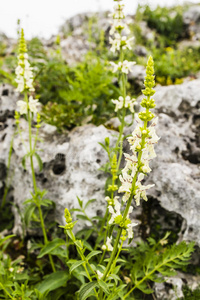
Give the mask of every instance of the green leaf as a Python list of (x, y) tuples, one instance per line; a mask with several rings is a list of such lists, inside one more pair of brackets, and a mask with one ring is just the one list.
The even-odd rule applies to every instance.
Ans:
[(82, 210), (81, 209), (73, 208), (75, 209), (70, 209), (70, 212), (79, 211), (77, 212), (82, 212)]
[(91, 252), (86, 256), (86, 260), (88, 260), (89, 261), (92, 257), (101, 253), (103, 252), (101, 251), (95, 251), (95, 250)]
[(93, 251), (93, 249), (89, 243), (87, 241), (83, 240), (83, 243), (84, 247), (90, 251)]
[(46, 277), (42, 282), (36, 285), (36, 289), (41, 293), (45, 293), (45, 292), (49, 291), (49, 292), (59, 288), (60, 287), (65, 285), (69, 279), (70, 277), (68, 272), (64, 271), (58, 271), (56, 272), (51, 274), (47, 276)]
[(77, 261), (73, 264), (72, 265), (70, 268), (69, 272), (72, 273), (74, 269), (78, 268), (80, 266), (85, 262), (81, 260), (82, 261)]
[(90, 295), (90, 294), (97, 285), (98, 285), (97, 282), (90, 282), (81, 287), (80, 292), (79, 290), (79, 294), (80, 300), (84, 300), (88, 298)]
[(22, 165), (25, 170), (26, 170), (26, 162), (27, 154), (23, 156), (25, 157), (22, 158)]
[(77, 197), (78, 201), (81, 208), (83, 208), (83, 200), (82, 202), (78, 196)]
[(77, 214), (76, 216), (78, 219), (87, 220), (88, 222), (88, 218), (84, 215)]
[(142, 291), (142, 292), (146, 294), (150, 294), (154, 292), (154, 290), (153, 290), (147, 286), (148, 285), (144, 282), (136, 287), (138, 288), (138, 289)]
[(67, 234), (72, 241), (76, 240), (75, 239), (73, 232), (70, 230), (66, 230)]
[(75, 241), (74, 242), (74, 243), (78, 248), (83, 249), (83, 246), (81, 240), (77, 240)]
[(34, 153), (34, 155), (36, 158), (38, 162), (39, 168), (40, 173), (41, 172), (43, 168), (43, 163), (40, 157), (37, 153)]
[(63, 239), (57, 238), (50, 242), (42, 248), (38, 256), (38, 258), (40, 258), (47, 254), (51, 254), (53, 250), (57, 248), (62, 245), (65, 245), (65, 241)]
[(15, 237), (15, 235), (9, 235), (7, 236), (2, 239), (0, 239), (0, 245), (1, 245), (7, 240), (13, 237)]
[(100, 279), (99, 278), (98, 283), (100, 287), (101, 289), (102, 287), (102, 291), (103, 290), (105, 294), (109, 295), (110, 294), (108, 285), (102, 280)]
[(46, 206), (47, 207), (52, 205), (53, 203), (53, 201), (49, 199), (41, 199), (40, 203), (42, 206)]
[(114, 279), (116, 286), (118, 283), (119, 280), (120, 282), (120, 277), (118, 275), (114, 274), (110, 274), (108, 278), (108, 280)]
[(86, 204), (84, 207), (84, 209), (85, 211), (87, 207), (92, 203), (96, 201), (96, 199), (90, 199)]
[(32, 203), (26, 207), (25, 210), (24, 217), (25, 223), (28, 228), (30, 221), (35, 209), (36, 209), (36, 207), (35, 203)]

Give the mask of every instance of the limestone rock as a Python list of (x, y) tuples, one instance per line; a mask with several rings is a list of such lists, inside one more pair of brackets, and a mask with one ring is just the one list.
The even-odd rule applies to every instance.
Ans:
[[(77, 196), (85, 202), (90, 199), (96, 199), (98, 200), (89, 207), (88, 214), (90, 216), (102, 215), (104, 210), (105, 203), (104, 194), (104, 186), (106, 178), (103, 172), (98, 169), (107, 162), (107, 154), (99, 144), (99, 142), (104, 143), (105, 137), (109, 136), (112, 145), (115, 139), (112, 134), (112, 131), (107, 130), (103, 125), (97, 127), (91, 124), (76, 128), (68, 134), (62, 135), (58, 134), (53, 126), (45, 124), (41, 127), (40, 134), (40, 138), (43, 142), (39, 142), (38, 148), (43, 150), (39, 153), (43, 162), (44, 167), (42, 172), (36, 167), (36, 177), (39, 188), (48, 190), (47, 197), (56, 202), (56, 206), (55, 219), (62, 225), (64, 221), (64, 207), (70, 209), (75, 207), (78, 208), (78, 203)], [(21, 163), (22, 158), (26, 153), (21, 138), (23, 138), (24, 143), (28, 145), (28, 132), (27, 123), (24, 119), (20, 119), (20, 124), (22, 135), (17, 135), (14, 140), (11, 167), (10, 173), (12, 174), (12, 196), (16, 205), (22, 210), (24, 201), (30, 198), (30, 192), (32, 189), (31, 173), (29, 164), (27, 160), (27, 171), (24, 170)], [(0, 132), (1, 145), (0, 150), (1, 161), (0, 166), (2, 175), (0, 180), (4, 181), (5, 177), (5, 166), (7, 162), (11, 139), (15, 129), (13, 115), (12, 117), (4, 119), (5, 126)], [(7, 95), (1, 96), (2, 109), (9, 107), (13, 110), (15, 108), (17, 99), (12, 88), (8, 86), (3, 86), (1, 95), (8, 89)], [(15, 224), (14, 233), (21, 233), (21, 222), (19, 214), (15, 211)], [(80, 222), (77, 228), (83, 225)]]
[(183, 14), (183, 22), (186, 28), (186, 31), (191, 38), (192, 36), (192, 40), (200, 40), (200, 5), (192, 5), (194, 6), (190, 6), (187, 11)]

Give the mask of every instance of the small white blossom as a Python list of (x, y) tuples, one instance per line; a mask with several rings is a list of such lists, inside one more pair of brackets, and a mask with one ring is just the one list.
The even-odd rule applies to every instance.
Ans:
[(23, 60), (22, 57), (21, 58), (22, 54), (19, 56), (18, 57), (18, 65), (16, 69), (15, 70), (16, 78), (15, 82), (16, 81), (18, 85), (17, 87), (17, 91), (22, 92), (26, 89), (27, 89), (30, 91), (34, 91), (33, 84), (33, 76), (32, 69), (29, 62), (28, 61), (28, 54), (26, 53), (23, 54)]
[(104, 251), (107, 249), (106, 245), (102, 245), (101, 249)]
[(124, 98), (121, 96), (117, 99), (119, 100), (113, 100), (112, 98), (112, 102), (116, 105), (115, 108), (115, 112), (116, 112), (124, 107), (127, 108), (129, 108), (132, 113), (134, 113), (134, 104), (136, 100), (137, 99), (133, 99), (132, 100), (130, 96), (126, 96), (125, 100), (124, 102)]
[(12, 268), (11, 266), (9, 269), (10, 272), (13, 272), (14, 270), (13, 266)]
[(128, 238), (131, 239), (129, 238), (133, 238), (133, 229), (131, 229), (139, 224), (137, 223), (131, 222), (133, 223), (128, 224), (127, 227)]
[(33, 99), (33, 98), (31, 95), (29, 98), (29, 108), (31, 112), (36, 113), (38, 112), (37, 106), (39, 105), (38, 99)]
[[(117, 73), (115, 72), (120, 71), (126, 74), (129, 74), (127, 73), (132, 72), (132, 67), (137, 63), (135, 62), (130, 62), (126, 60), (122, 62), (118, 62), (117, 64), (113, 62), (110, 62), (110, 66), (111, 65), (113, 69), (112, 70), (113, 73)], [(130, 100), (129, 97), (128, 99)]]
[(111, 244), (112, 238), (107, 237), (106, 244), (108, 252), (109, 251), (113, 251), (113, 246)]
[(114, 35), (114, 39), (110, 37), (109, 38), (109, 43), (111, 44), (111, 48), (110, 51), (114, 53), (115, 53), (115, 52), (120, 50), (120, 46), (123, 50), (129, 49), (130, 51), (132, 48), (131, 44), (134, 39), (134, 37), (128, 38), (126, 36), (122, 36), (118, 33), (115, 33)]
[(28, 108), (27, 110), (28, 106), (27, 102), (23, 101), (24, 100), (20, 100), (18, 101), (17, 102), (17, 106), (18, 104), (20, 114), (22, 115), (23, 114), (27, 114)]
[(142, 179), (143, 181), (144, 175), (145, 174), (140, 173), (138, 177), (138, 179), (136, 183), (137, 188), (136, 193), (134, 197), (136, 202), (136, 205), (139, 206), (140, 204), (140, 198), (145, 199), (143, 200), (147, 201), (146, 190), (147, 190), (154, 186), (154, 184), (145, 186), (141, 184)]
[(103, 272), (102, 274), (99, 270), (95, 271), (97, 272), (97, 275), (100, 280), (103, 276)]
[(122, 72), (126, 74), (127, 74), (132, 71), (132, 67), (137, 63), (135, 62), (133, 62), (125, 60), (126, 61), (123, 61), (121, 68)]
[(117, 199), (114, 199), (114, 207), (110, 206), (108, 206), (108, 209), (111, 214), (111, 219), (109, 220), (109, 224), (113, 224), (116, 217), (120, 215), (121, 215), (121, 205)]

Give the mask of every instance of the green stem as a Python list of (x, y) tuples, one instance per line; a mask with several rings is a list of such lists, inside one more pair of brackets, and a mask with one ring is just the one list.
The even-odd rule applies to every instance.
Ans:
[(13, 144), (15, 133), (14, 131), (14, 133), (11, 140), (10, 145), (8, 159), (7, 167), (7, 171), (5, 183), (5, 189), (2, 202), (1, 208), (3, 208), (5, 205), (6, 199), (9, 189), (10, 183), (9, 185), (8, 179), (8, 175), (10, 168), (11, 158), (12, 154)]
[[(41, 225), (43, 233), (44, 239), (44, 244), (46, 245), (48, 244), (48, 240), (44, 223), (44, 220), (41, 208), (39, 201), (37, 201), (36, 204), (38, 208), (40, 220)], [(32, 179), (35, 195), (37, 195), (37, 187), (35, 173), (34, 169), (33, 158), (32, 154), (30, 156), (31, 171), (32, 173)], [(28, 108), (28, 115), (27, 113), (28, 118), (29, 132), (29, 149), (31, 154), (33, 151), (32, 144), (32, 137), (31, 122), (31, 118), (30, 111)], [(49, 254), (49, 258), (50, 262), (53, 272), (55, 272), (56, 271), (52, 256), (52, 255)], [(25, 100), (27, 103), (27, 108), (28, 106), (28, 97), (26, 91), (25, 94)], [(35, 144), (34, 147), (36, 146)]]
[(117, 254), (113, 263), (107, 275), (108, 277), (109, 275), (115, 267), (115, 266), (117, 262), (117, 260), (122, 249), (123, 245), (123, 241), (122, 241), (117, 253)]
[[(85, 270), (89, 280), (91, 282), (93, 281), (88, 271), (87, 266), (87, 264), (92, 273), (96, 276), (96, 274), (92, 268), (89, 263), (86, 259), (86, 258), (83, 253), (81, 249), (76, 245), (76, 248), (82, 260), (83, 262), (84, 260), (83, 266)], [(71, 229), (70, 231), (72, 239), (72, 240), (75, 244), (76, 239)], [(95, 294), (98, 300), (98, 294), (95, 288), (94, 290)]]
[(105, 280), (106, 277), (115, 258), (116, 253), (117, 251), (120, 238), (122, 230), (122, 228), (118, 228), (118, 231), (115, 242), (112, 253), (110, 257), (109, 261), (103, 275), (102, 280)]
[[(118, 244), (120, 239), (121, 231), (122, 233), (122, 228), (118, 228), (118, 231), (114, 246), (113, 251), (111, 255), (107, 266), (104, 272), (104, 274), (102, 278), (102, 280), (105, 280), (106, 277), (115, 258), (116, 252), (117, 252)], [(123, 215), (123, 219), (122, 222), (124, 222), (125, 221), (130, 207), (135, 190), (135, 187), (139, 170), (137, 170), (132, 182), (132, 186), (130, 196), (127, 202), (127, 204)], [(138, 158), (138, 166), (140, 166), (142, 155), (142, 150), (144, 149), (145, 145), (145, 137), (142, 136), (141, 145), (141, 150), (139, 151)], [(144, 122), (144, 129), (148, 128), (147, 127), (147, 122)]]

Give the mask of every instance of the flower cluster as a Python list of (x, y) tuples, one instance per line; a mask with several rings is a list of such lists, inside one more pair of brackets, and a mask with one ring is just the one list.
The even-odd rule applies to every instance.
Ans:
[(17, 90), (17, 91), (22, 92), (23, 92), (26, 90), (30, 91), (34, 91), (33, 82), (33, 76), (32, 69), (28, 60), (28, 56), (27, 51), (26, 44), (24, 36), (24, 32), (22, 28), (21, 33), (21, 34), (19, 46), (18, 65), (15, 71), (16, 75), (16, 81), (18, 85)]
[(106, 244), (102, 246), (102, 250), (112, 251), (113, 249), (113, 247), (111, 243), (112, 242), (112, 238), (108, 237), (107, 236)]
[(136, 99), (134, 98), (130, 99), (132, 98), (130, 96), (126, 96), (125, 99), (121, 96), (118, 99), (114, 100), (112, 98), (112, 102), (115, 104), (115, 112), (116, 112), (124, 107), (125, 108), (129, 108), (129, 109), (133, 114), (134, 112), (134, 106)]
[(112, 52), (115, 52), (120, 50), (120, 48), (125, 49), (123, 50), (130, 49), (131, 51), (131, 42), (134, 38), (133, 37), (129, 38), (126, 37), (128, 36), (122, 35), (122, 30), (124, 33), (124, 31), (129, 34), (130, 32), (130, 30), (126, 22), (125, 21), (125, 16), (123, 11), (124, 5), (125, 4), (121, 4), (121, 1), (123, 0), (118, 0), (115, 2), (117, 2), (115, 6), (114, 7), (114, 13), (113, 13), (108, 16), (112, 16), (113, 20), (111, 24), (110, 35), (114, 35), (114, 40), (111, 36), (109, 40), (109, 41), (112, 46), (111, 49)]
[(120, 50), (121, 47), (124, 50), (128, 49), (130, 50), (132, 49), (131, 44), (131, 43), (134, 39), (134, 37), (128, 38), (125, 36), (121, 36), (121, 34), (117, 33), (114, 34), (114, 39), (110, 37), (109, 40), (110, 44), (112, 45), (110, 51), (111, 49), (111, 52), (115, 53), (115, 52)]
[[(131, 205), (129, 208), (125, 221), (123, 221), (123, 217), (121, 213), (121, 205), (118, 200), (120, 198), (117, 196), (115, 197), (114, 198), (113, 205), (109, 205), (108, 208), (109, 212), (111, 213), (111, 217), (108, 223), (111, 225), (114, 224), (116, 224), (125, 229), (125, 233), (127, 230), (127, 237), (129, 238), (133, 238), (133, 231), (132, 229), (133, 227), (138, 225), (137, 223), (133, 222), (131, 223), (129, 216), (132, 212), (133, 211), (133, 207)], [(125, 237), (125, 234), (124, 235)]]
[(36, 113), (37, 113), (38, 109), (37, 108), (39, 104), (38, 99), (33, 99), (32, 95), (31, 97), (30, 95), (28, 103), (26, 101), (22, 100), (17, 101), (17, 106), (18, 104), (20, 114), (27, 114), (28, 110), (28, 108), (31, 112)]
[(111, 65), (113, 69), (112, 70), (113, 73), (117, 73), (115, 72), (120, 71), (123, 73), (127, 74), (132, 71), (132, 67), (137, 63), (135, 62), (130, 62), (126, 60), (122, 61), (124, 62), (118, 62), (117, 64), (113, 62), (110, 62), (110, 66)]
[(154, 79), (154, 75), (153, 60), (150, 55), (147, 65), (145, 81), (145, 90), (143, 90), (143, 94), (147, 97), (142, 99), (141, 106), (147, 109), (139, 113), (139, 117), (137, 120), (138, 124), (136, 128), (128, 139), (129, 144), (132, 151), (132, 155), (125, 154), (126, 166), (122, 171), (122, 175), (120, 176), (120, 180), (122, 184), (117, 192), (125, 193), (122, 199), (125, 202), (131, 198), (132, 192), (136, 201), (136, 205), (140, 205), (140, 198), (147, 200), (146, 191), (154, 185), (149, 185), (145, 186), (141, 183), (145, 175), (151, 171), (151, 168), (149, 167), (149, 163), (156, 155), (154, 149), (154, 144), (158, 142), (159, 138), (156, 134), (155, 130), (155, 126), (157, 122), (157, 118), (152, 121), (150, 126), (147, 126), (149, 121), (150, 121), (154, 118), (154, 114), (148, 110), (155, 107), (154, 100), (150, 97), (156, 92), (152, 89), (155, 84)]
[[(28, 57), (26, 44), (24, 36), (24, 32), (22, 28), (19, 46), (18, 65), (15, 71), (16, 75), (16, 81), (18, 85), (16, 90), (20, 92), (20, 93), (25, 92), (32, 92), (34, 91), (33, 82), (33, 78), (32, 67), (31, 69), (30, 64), (28, 61)], [(28, 110), (29, 110), (33, 113), (37, 113), (38, 109), (39, 102), (31, 96), (29, 96), (28, 100), (19, 100), (17, 103), (19, 110), (20, 114), (27, 114)]]
[(68, 209), (66, 207), (65, 210), (64, 214), (66, 222), (65, 229), (70, 230), (72, 230), (74, 226), (74, 225), (72, 221), (71, 215)]

